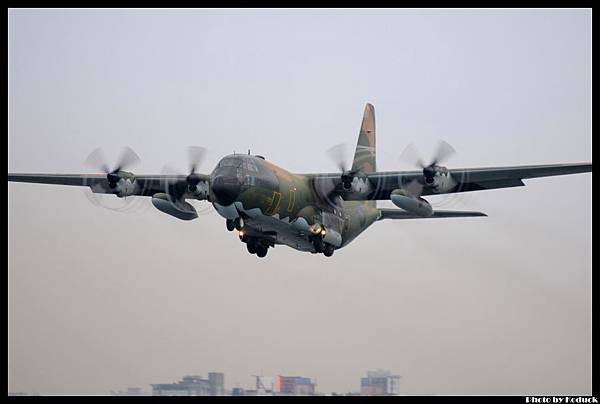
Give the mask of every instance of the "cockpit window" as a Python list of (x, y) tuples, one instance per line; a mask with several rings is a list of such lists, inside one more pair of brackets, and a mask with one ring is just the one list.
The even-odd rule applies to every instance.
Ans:
[(255, 162), (252, 158), (235, 157), (237, 158), (230, 157), (226, 157), (221, 160), (218, 164), (217, 168), (226, 167), (236, 167), (240, 170), (245, 171), (255, 172), (259, 172), (258, 168)]
[(258, 172), (257, 166), (256, 165), (254, 161), (250, 159), (244, 159), (243, 164), (244, 169), (248, 170), (246, 171)]
[(238, 162), (236, 159), (232, 158), (224, 158), (219, 162), (218, 167), (226, 167), (230, 166), (234, 167), (238, 166)]

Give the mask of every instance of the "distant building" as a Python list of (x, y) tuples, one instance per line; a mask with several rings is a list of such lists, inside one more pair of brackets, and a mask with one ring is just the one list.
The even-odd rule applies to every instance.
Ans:
[(236, 387), (232, 389), (231, 394), (233, 396), (244, 396), (245, 394), (244, 388)]
[(282, 395), (315, 395), (315, 385), (313, 381), (309, 378), (296, 376), (277, 376), (275, 379), (274, 391)]
[(141, 396), (146, 395), (148, 394), (142, 390), (144, 389), (137, 387), (126, 387), (128, 388), (124, 391), (120, 390), (121, 391), (111, 391), (112, 396)]
[(377, 370), (375, 371), (367, 371), (367, 378), (361, 378), (361, 389), (360, 391), (361, 395), (399, 395), (399, 382), (400, 376), (392, 375), (391, 372), (382, 370)]
[(208, 372), (208, 378), (210, 389), (210, 394), (214, 396), (220, 396), (225, 394), (224, 379), (224, 373)]
[(199, 376), (186, 376), (180, 381), (176, 383), (166, 384), (152, 384), (152, 395), (157, 396), (197, 396), (220, 395), (225, 394), (224, 385), (224, 373), (209, 373), (209, 379), (204, 379)]

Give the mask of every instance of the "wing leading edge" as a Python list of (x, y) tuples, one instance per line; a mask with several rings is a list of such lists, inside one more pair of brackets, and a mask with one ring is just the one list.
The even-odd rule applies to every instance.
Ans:
[[(512, 187), (524, 186), (523, 180), (526, 179), (592, 172), (592, 163), (576, 163), (570, 164), (536, 165), (477, 168), (448, 169), (448, 172), (457, 185), (442, 190), (424, 186), (422, 190), (422, 196), (473, 191)], [(345, 200), (389, 200), (391, 192), (396, 189), (400, 189), (414, 181), (423, 182), (423, 171), (388, 171), (364, 174), (358, 177), (369, 182), (370, 188), (368, 192), (362, 192), (344, 191), (341, 186), (340, 174), (333, 173), (321, 174), (305, 174), (313, 180), (318, 193), (323, 188), (325, 193), (335, 189), (337, 194)]]
[[(461, 169), (448, 169), (449, 174), (456, 182), (456, 186), (447, 190), (441, 191), (424, 187), (422, 195), (430, 195), (473, 191), (521, 186), (525, 186), (522, 180), (526, 179), (591, 172), (592, 168), (592, 163), (576, 163), (574, 164), (537, 165), (481, 168)], [(419, 180), (422, 176), (421, 171), (411, 172), (384, 172), (367, 175), (375, 190), (369, 198), (376, 199), (389, 199), (391, 191), (401, 187), (414, 179)]]
[[(83, 186), (88, 186), (96, 193), (115, 193), (110, 188), (105, 174), (9, 174), (8, 179), (9, 182), (35, 183), (54, 185)], [(164, 192), (167, 184), (171, 186), (179, 184), (186, 187), (186, 175), (141, 175), (139, 176), (132, 176), (132, 180), (137, 184), (136, 191), (131, 195), (138, 196), (151, 196), (157, 193)], [(203, 175), (199, 175), (202, 181), (207, 181), (209, 176)]]
[(442, 210), (434, 211), (433, 215), (426, 217), (419, 216), (409, 212), (403, 210), (397, 209), (379, 209), (380, 213), (378, 220), (389, 219), (419, 219), (442, 218), (472, 217), (487, 217), (487, 214), (482, 212), (472, 211), (446, 211)]

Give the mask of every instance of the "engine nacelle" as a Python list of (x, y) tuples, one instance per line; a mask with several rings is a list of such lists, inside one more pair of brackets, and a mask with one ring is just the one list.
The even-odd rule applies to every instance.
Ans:
[(367, 194), (372, 192), (373, 188), (369, 180), (365, 177), (354, 177), (350, 184), (349, 182), (350, 187), (346, 187), (347, 184), (344, 184), (344, 190), (348, 192), (362, 194)]
[(416, 215), (424, 217), (428, 217), (433, 215), (433, 210), (431, 206), (425, 199), (418, 197), (414, 196), (402, 189), (397, 189), (391, 192), (390, 198), (393, 203), (400, 208)]
[(433, 193), (443, 193), (448, 191), (455, 187), (457, 183), (445, 167), (435, 167), (435, 173), (433, 177), (426, 177), (424, 178), (426, 186), (430, 188)]
[(114, 174), (110, 174), (107, 176), (114, 176), (108, 179), (110, 180), (115, 179), (115, 182), (108, 181), (91, 184), (89, 186), (93, 193), (113, 194), (121, 198), (135, 195), (139, 195), (140, 188), (133, 175), (128, 173), (127, 177), (121, 177)]
[(198, 217), (197, 212), (193, 206), (184, 200), (175, 200), (165, 193), (158, 193), (153, 195), (152, 199), (152, 203), (156, 208), (162, 212), (170, 215), (182, 220), (192, 220)]
[(136, 195), (138, 190), (138, 185), (134, 178), (121, 178), (117, 183), (115, 189), (115, 194), (119, 197), (125, 197), (129, 196)]

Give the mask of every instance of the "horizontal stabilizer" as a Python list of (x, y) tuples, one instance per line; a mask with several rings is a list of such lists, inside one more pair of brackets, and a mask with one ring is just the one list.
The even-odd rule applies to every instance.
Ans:
[(442, 210), (434, 211), (432, 216), (425, 217), (416, 215), (407, 211), (402, 210), (398, 209), (379, 209), (380, 213), (378, 220), (387, 219), (422, 219), (435, 218), (478, 217), (487, 216), (484, 212), (469, 211), (446, 211)]

